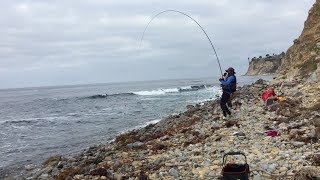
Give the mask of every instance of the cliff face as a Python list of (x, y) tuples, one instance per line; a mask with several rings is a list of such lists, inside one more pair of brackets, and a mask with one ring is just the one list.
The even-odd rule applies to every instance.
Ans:
[(279, 80), (284, 79), (291, 81), (295, 79), (299, 80), (303, 80), (309, 82), (320, 82), (320, 20), (320, 0), (316, 0), (316, 2), (311, 9), (308, 16), (307, 20), (305, 21), (304, 28), (301, 34), (298, 39), (294, 40), (294, 43), (288, 50), (282, 64), (277, 72), (278, 76), (275, 78)]
[(301, 94), (302, 103), (304, 107), (314, 107), (319, 113), (320, 107), (320, 0), (316, 0), (315, 4), (314, 4), (309, 13), (307, 20), (305, 21), (304, 28), (301, 34), (298, 39), (294, 40), (294, 44), (289, 48), (286, 54), (282, 64), (276, 73), (275, 82), (280, 82), (283, 84), (288, 83), (292, 83), (296, 82), (296, 85), (290, 88)]
[(284, 55), (277, 55), (273, 56), (268, 56), (264, 58), (261, 57), (261, 56), (258, 58), (253, 58), (249, 64), (249, 67), (247, 72), (245, 75), (251, 76), (253, 75), (270, 74), (275, 73), (281, 64), (283, 56)]

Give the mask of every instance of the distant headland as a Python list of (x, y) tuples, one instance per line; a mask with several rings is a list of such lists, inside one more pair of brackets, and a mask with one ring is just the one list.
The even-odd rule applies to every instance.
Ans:
[[(258, 57), (253, 57), (249, 63), (249, 67), (247, 73), (244, 75), (252, 76), (254, 75), (271, 74), (275, 73), (280, 66), (285, 55), (285, 53), (283, 52), (279, 54), (275, 54), (271, 55), (267, 54), (266, 55), (265, 57), (260, 56), (257, 58)], [(248, 59), (249, 61), (249, 58)]]

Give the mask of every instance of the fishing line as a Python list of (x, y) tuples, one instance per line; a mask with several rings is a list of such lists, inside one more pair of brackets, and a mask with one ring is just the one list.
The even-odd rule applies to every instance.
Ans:
[(143, 39), (146, 31), (149, 26), (154, 19), (158, 16), (164, 13), (171, 12), (173, 12), (181, 14), (189, 18), (195, 22), (201, 29), (206, 36), (210, 43), (216, 57), (220, 70), (221, 76), (223, 76), (222, 70), (218, 56), (216, 51), (211, 40), (206, 32), (202, 26), (193, 18), (187, 14), (180, 11), (174, 10), (166, 10), (161, 12), (160, 12), (151, 18), (151, 19), (148, 23), (144, 30), (142, 35), (141, 38), (139, 46), (139, 50), (140, 50)]

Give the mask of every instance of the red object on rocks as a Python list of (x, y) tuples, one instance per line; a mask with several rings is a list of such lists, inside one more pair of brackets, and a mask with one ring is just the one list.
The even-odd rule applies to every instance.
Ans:
[(266, 134), (267, 136), (276, 137), (274, 136), (279, 136), (280, 134), (278, 131), (274, 130), (269, 130), (271, 131), (267, 131)]
[(275, 91), (272, 89), (266, 91), (262, 94), (262, 98), (264, 102), (270, 97), (275, 96), (276, 96)]

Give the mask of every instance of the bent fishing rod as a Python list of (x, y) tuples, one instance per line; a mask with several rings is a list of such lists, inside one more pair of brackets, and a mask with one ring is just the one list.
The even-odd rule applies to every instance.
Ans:
[(141, 38), (139, 46), (139, 50), (141, 47), (141, 45), (146, 31), (149, 26), (154, 19), (160, 15), (168, 12), (173, 12), (181, 14), (187, 17), (195, 22), (201, 29), (206, 36), (210, 43), (216, 57), (220, 70), (221, 76), (223, 76), (222, 70), (218, 56), (216, 51), (211, 40), (206, 32), (202, 26), (193, 18), (187, 14), (183, 12), (175, 10), (167, 10), (160, 12), (152, 17), (150, 21), (148, 23), (144, 30), (142, 35)]

